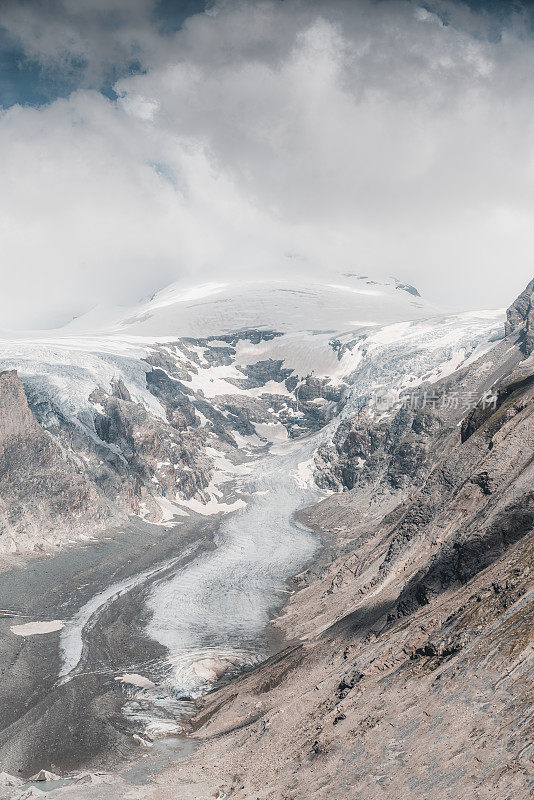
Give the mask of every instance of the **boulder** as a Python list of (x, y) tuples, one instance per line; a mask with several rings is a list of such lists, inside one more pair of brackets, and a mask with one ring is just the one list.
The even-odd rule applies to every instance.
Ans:
[(60, 780), (61, 776), (44, 769), (41, 770), (29, 779), (32, 781), (51, 781)]

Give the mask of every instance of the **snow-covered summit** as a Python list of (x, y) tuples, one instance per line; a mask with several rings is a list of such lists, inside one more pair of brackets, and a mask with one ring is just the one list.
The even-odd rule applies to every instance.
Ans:
[(143, 337), (205, 337), (244, 329), (275, 330), (284, 333), (299, 331), (327, 331), (331, 333), (345, 332), (363, 326), (375, 326), (421, 318), (437, 312), (413, 288), (396, 280), (376, 281), (369, 277), (346, 273), (336, 278), (335, 282), (255, 281), (236, 283), (208, 283), (197, 285), (174, 284), (157, 293), (148, 301), (128, 309), (97, 309), (75, 320), (65, 328), (64, 332), (86, 332), (98, 330)]

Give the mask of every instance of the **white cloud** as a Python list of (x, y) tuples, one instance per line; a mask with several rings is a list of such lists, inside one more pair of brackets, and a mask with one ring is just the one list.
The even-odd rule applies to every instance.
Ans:
[[(13, 108), (0, 117), (0, 215), (4, 268), (1, 327), (54, 323), (101, 301), (129, 303), (183, 274), (207, 281), (301, 269), (321, 276), (348, 269), (397, 275), (419, 286), (435, 302), (459, 306), (504, 305), (531, 276), (534, 198), (534, 106), (527, 78), (534, 68), (534, 50), (521, 17), (515, 16), (501, 39), (487, 38), (488, 19), (441, 1), (430, 10), (402, 0), (387, 2), (228, 2), (216, 4), (214, 13), (192, 17), (180, 32), (162, 37), (150, 22), (152, 3), (139, 0), (132, 5), (132, 20), (118, 31), (121, 54), (139, 43), (147, 72), (118, 82), (116, 103), (94, 91), (81, 91), (41, 109)], [(90, 49), (76, 20), (96, 5), (62, 0), (71, 10), (68, 23), (80, 38), (78, 50)], [(108, 33), (98, 39), (98, 23), (92, 16), (91, 37), (99, 42), (94, 70), (114, 57)], [(43, 46), (19, 22), (19, 32), (43, 58), (55, 59), (53, 45), (45, 35)], [(114, 0), (121, 14), (127, 4)]]

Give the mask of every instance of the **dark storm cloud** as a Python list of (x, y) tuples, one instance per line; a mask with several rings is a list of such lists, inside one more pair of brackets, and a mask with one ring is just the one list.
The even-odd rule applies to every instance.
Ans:
[(112, 86), (118, 78), (140, 72), (152, 65), (158, 53), (158, 40), (169, 38), (180, 29), (186, 19), (205, 10), (206, 0), (111, 0), (107, 2), (78, 0), (3, 0), (0, 10), (0, 64), (3, 70), (0, 85), (0, 104), (7, 108), (15, 103), (38, 105), (66, 95), (78, 88), (95, 88), (113, 97)]

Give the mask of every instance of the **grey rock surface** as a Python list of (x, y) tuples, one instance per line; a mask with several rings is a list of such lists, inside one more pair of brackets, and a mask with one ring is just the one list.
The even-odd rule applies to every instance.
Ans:
[(44, 545), (48, 536), (52, 537), (59, 520), (66, 520), (72, 532), (84, 530), (90, 521), (99, 522), (110, 516), (110, 512), (94, 487), (80, 471), (75, 462), (67, 457), (51, 434), (43, 430), (30, 410), (21, 380), (15, 371), (0, 372), (0, 537), (8, 540), (7, 549), (14, 551), (25, 541), (37, 536), (40, 546)]
[(534, 292), (534, 280), (532, 280), (521, 294), (507, 311), (506, 335), (510, 335), (514, 333), (519, 334), (521, 343), (521, 347), (526, 356), (530, 355), (534, 349), (534, 304), (533, 300)]

